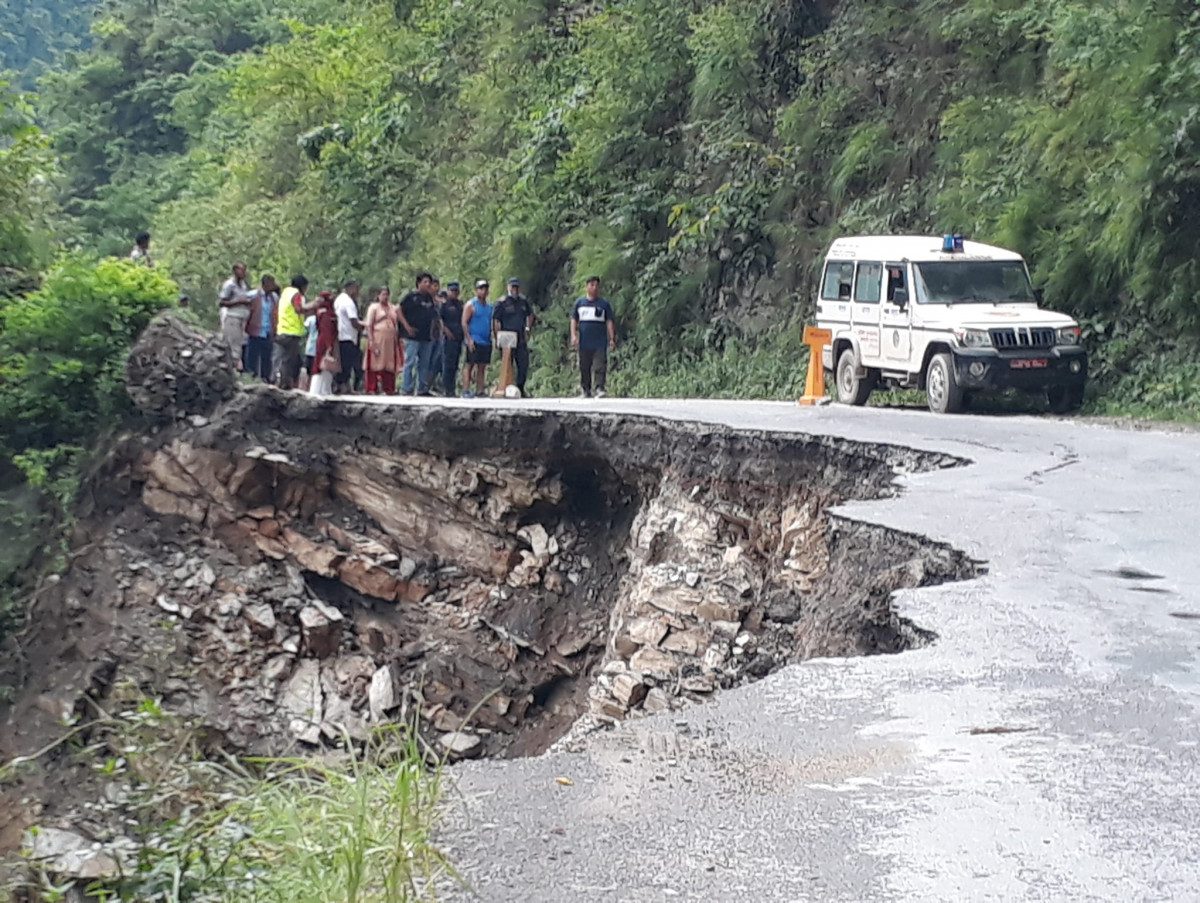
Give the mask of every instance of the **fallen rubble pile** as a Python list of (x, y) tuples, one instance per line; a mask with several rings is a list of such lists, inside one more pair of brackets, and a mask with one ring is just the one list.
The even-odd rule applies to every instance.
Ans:
[[(176, 325), (153, 327), (131, 366), (131, 392), (161, 424), (153, 433), (123, 440), (88, 484), (66, 575), (45, 593), (19, 655), (21, 692), (6, 712), (6, 757), (50, 742), (64, 721), (102, 711), (114, 686), (131, 687), (202, 723), (215, 745), (234, 752), (275, 754), (364, 738), (374, 727), (416, 720), (431, 747), (454, 757), (542, 752), (585, 714), (597, 723), (668, 710), (808, 657), (901, 651), (929, 636), (897, 617), (888, 600), (893, 590), (971, 576), (977, 566), (950, 548), (830, 514), (841, 500), (891, 494), (896, 473), (959, 464), (944, 456), (809, 437), (755, 434), (621, 417), (315, 400), (259, 387), (226, 393), (222, 377), (197, 384), (192, 362), (206, 346)], [(138, 375), (193, 388), (165, 397), (137, 383)], [(169, 374), (169, 340), (177, 335), (191, 356), (175, 355), (185, 372)]]

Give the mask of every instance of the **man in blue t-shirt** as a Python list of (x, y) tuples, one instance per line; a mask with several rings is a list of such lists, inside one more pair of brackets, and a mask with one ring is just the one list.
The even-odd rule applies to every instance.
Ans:
[(578, 298), (572, 311), (570, 327), (572, 347), (578, 347), (581, 381), (581, 394), (585, 397), (592, 397), (594, 376), (595, 397), (600, 398), (605, 396), (608, 350), (615, 348), (615, 331), (613, 309), (606, 299), (599, 296), (600, 276), (591, 276), (586, 280), (586, 296)]

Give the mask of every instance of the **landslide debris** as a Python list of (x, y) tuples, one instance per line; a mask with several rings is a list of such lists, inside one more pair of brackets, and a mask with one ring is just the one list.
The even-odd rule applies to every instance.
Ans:
[(67, 572), (43, 594), (16, 657), (20, 693), (2, 714), (4, 758), (43, 747), (70, 721), (103, 711), (110, 693), (136, 691), (203, 724), (211, 745), (234, 753), (272, 754), (334, 746), (391, 722), (416, 722), (432, 747), (456, 757), (539, 753), (582, 719), (592, 725), (671, 709), (808, 657), (901, 651), (932, 636), (896, 616), (889, 602), (893, 590), (973, 576), (978, 567), (954, 549), (830, 513), (843, 500), (888, 495), (897, 473), (962, 463), (944, 456), (824, 438), (755, 433), (621, 416), (315, 399), (262, 387), (230, 390), (225, 376), (196, 369), (210, 347), (173, 321), (158, 321), (130, 358), (130, 391), (160, 428), (119, 442), (86, 486)]

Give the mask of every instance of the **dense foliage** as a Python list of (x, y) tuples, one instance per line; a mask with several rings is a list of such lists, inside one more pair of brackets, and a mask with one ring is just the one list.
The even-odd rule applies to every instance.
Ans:
[(46, 227), (45, 206), (49, 198), (47, 176), (52, 168), (47, 139), (36, 126), (28, 99), (7, 82), (0, 80), (0, 297), (17, 293), (33, 284), (36, 271), (48, 259), (49, 243)]
[(13, 70), (21, 73), (24, 87), (32, 87), (34, 80), (64, 53), (86, 45), (91, 21), (96, 5), (96, 0), (6, 0), (0, 7), (0, 71)]
[(94, 27), (92, 48), (41, 81), (42, 110), (63, 165), (63, 233), (100, 252), (125, 251), (134, 230), (150, 225), (161, 254), (194, 297), (209, 297), (231, 259), (329, 282), (350, 275), (405, 284), (417, 266), (458, 278), (522, 276), (546, 327), (535, 340), (535, 386), (554, 392), (570, 386), (564, 321), (583, 273), (599, 271), (618, 308), (624, 346), (613, 386), (632, 393), (779, 394), (795, 391), (803, 355), (794, 335), (807, 310), (813, 262), (833, 235), (861, 231), (961, 231), (1026, 252), (1051, 305), (1084, 317), (1099, 355), (1098, 384), (1123, 403), (1185, 409), (1200, 393), (1197, 372), (1183, 367), (1200, 337), (1200, 272), (1192, 256), (1200, 226), (1196, 213), (1200, 13), (1190, 0), (1046, 0), (895, 0), (886, 4), (825, 0), (641, 0), (573, 5), (537, 0), (365, 0), (112, 0)]
[(131, 405), (124, 389), (123, 370), (128, 348), (158, 310), (174, 301), (175, 286), (163, 273), (119, 259), (96, 260), (75, 256), (62, 259), (47, 274), (40, 288), (24, 298), (0, 300), (0, 550), (0, 638), (5, 634), (15, 601), (41, 566), (53, 564), (59, 548), (58, 535), (72, 504), (80, 455), (94, 444), (100, 432), (123, 421)]

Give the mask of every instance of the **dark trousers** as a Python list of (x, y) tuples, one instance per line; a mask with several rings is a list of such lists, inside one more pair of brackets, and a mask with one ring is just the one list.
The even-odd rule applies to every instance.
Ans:
[(438, 337), (433, 340), (430, 366), (431, 378), (430, 380), (431, 384), (442, 382), (443, 370), (443, 344), (444, 340), (443, 336), (439, 333)]
[[(339, 345), (341, 368), (334, 378), (335, 385), (342, 386), (348, 386), (361, 385), (361, 354), (356, 341), (341, 340)], [(353, 376), (354, 382), (350, 383)]]
[(265, 382), (270, 382), (272, 374), (272, 342), (270, 338), (249, 336), (246, 344), (245, 361), (245, 371), (260, 378)]
[(296, 335), (281, 334), (276, 336), (275, 342), (278, 350), (278, 368), (281, 388), (293, 388), (297, 384), (301, 368), (304, 336)]
[(463, 344), (462, 340), (445, 338), (442, 345), (442, 372), (443, 393), (448, 396), (455, 395), (458, 383), (458, 373)]
[(515, 383), (524, 395), (530, 361), (528, 345), (521, 342), (513, 351), (513, 360), (515, 371)]
[(596, 391), (604, 391), (606, 386), (607, 366), (607, 348), (589, 349), (579, 348), (579, 355), (581, 386), (586, 393), (591, 394), (593, 387), (593, 372), (594, 374), (594, 387)]

